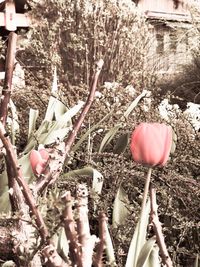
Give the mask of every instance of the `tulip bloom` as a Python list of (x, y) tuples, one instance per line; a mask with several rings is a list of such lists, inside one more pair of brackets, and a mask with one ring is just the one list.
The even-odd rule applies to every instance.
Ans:
[(29, 158), (33, 173), (38, 177), (43, 173), (47, 165), (48, 160), (49, 158), (49, 154), (47, 150), (44, 150), (46, 149), (42, 147), (37, 150), (32, 150), (30, 153)]
[(131, 141), (131, 145), (130, 147), (133, 158), (136, 162), (153, 167), (158, 165), (160, 166), (164, 166), (168, 160), (172, 143), (172, 128), (164, 124), (156, 123), (142, 123), (136, 127), (132, 134)]

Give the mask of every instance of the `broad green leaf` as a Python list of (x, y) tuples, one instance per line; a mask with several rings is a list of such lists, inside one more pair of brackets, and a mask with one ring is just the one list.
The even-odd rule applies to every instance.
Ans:
[(92, 188), (97, 194), (101, 194), (102, 189), (103, 185), (103, 177), (101, 173), (95, 169), (93, 169), (93, 175)]
[(155, 244), (156, 240), (155, 236), (154, 236), (147, 241), (146, 242), (142, 248), (139, 254), (137, 261), (136, 267), (140, 267), (147, 266), (145, 265), (148, 260), (151, 253)]
[(39, 113), (39, 111), (38, 110), (30, 109), (29, 116), (29, 123), (28, 134), (28, 138), (29, 140), (33, 132), (34, 134), (36, 127), (36, 123)]
[(89, 129), (80, 139), (74, 146), (72, 150), (75, 151), (78, 149), (83, 142), (84, 141), (85, 141), (89, 134), (99, 127), (99, 125), (101, 125), (103, 121), (104, 121), (109, 117), (112, 115), (113, 111), (112, 111), (109, 113), (102, 119), (96, 124)]
[(5, 169), (0, 175), (0, 196), (5, 192), (5, 188), (8, 184), (7, 173)]
[(69, 243), (66, 237), (64, 228), (62, 227), (59, 232), (57, 247), (57, 251), (61, 257), (64, 257), (62, 258), (67, 259), (69, 252)]
[[(56, 97), (52, 96), (49, 99), (49, 100), (45, 116), (45, 119), (43, 119), (47, 121), (51, 121), (53, 120), (55, 107), (57, 104), (58, 106), (60, 102), (61, 103)], [(57, 70), (55, 66), (54, 71), (52, 87), (52, 91), (51, 89), (52, 94), (56, 94), (58, 90), (57, 75)]]
[(92, 178), (92, 187), (95, 192), (99, 194), (100, 194), (102, 189), (103, 183), (103, 177), (101, 173), (95, 169), (93, 168), (88, 166), (81, 169), (71, 171), (67, 173), (63, 174), (63, 178), (71, 177), (75, 177), (83, 175), (88, 176)]
[(194, 267), (199, 267), (199, 255), (197, 253), (194, 265)]
[(121, 126), (121, 124), (117, 124), (117, 125), (110, 129), (105, 136), (102, 141), (100, 145), (99, 151), (100, 153), (104, 151), (105, 147), (108, 145), (115, 135), (120, 128)]
[(61, 116), (67, 112), (68, 110), (66, 106), (61, 102), (59, 100), (59, 106), (58, 103), (55, 107), (54, 114), (55, 112), (55, 120), (59, 120)]
[(114, 229), (115, 228), (119, 225), (120, 225), (124, 224), (129, 214), (129, 212), (126, 206), (128, 202), (128, 197), (126, 193), (122, 187), (120, 186), (116, 195), (114, 202), (112, 221), (112, 225)]
[[(8, 185), (7, 172), (5, 171), (0, 174), (0, 212), (2, 212), (7, 213), (9, 210), (10, 212), (10, 204), (8, 190)], [(18, 160), (20, 166), (21, 166), (23, 176), (29, 184), (33, 179), (35, 179), (34, 175), (33, 175), (29, 160), (29, 153), (24, 155)]]
[(4, 191), (5, 191), (2, 195), (1, 193), (0, 200), (0, 213), (6, 213), (10, 211), (11, 209), (10, 203), (8, 190), (8, 186), (6, 186), (5, 188), (4, 186)]
[(159, 253), (159, 249), (157, 245), (154, 245), (153, 249), (152, 250), (146, 265), (143, 267), (161, 267)]
[(26, 180), (27, 183), (33, 182), (31, 181), (36, 178), (35, 177), (33, 174), (32, 169), (30, 163), (29, 157), (29, 153), (27, 154), (26, 154), (21, 157), (20, 157), (18, 161), (21, 167), (22, 172), (23, 176)]
[(63, 174), (63, 178), (74, 177), (75, 177), (79, 176), (84, 175), (92, 177), (93, 175), (93, 168), (91, 167), (84, 167), (84, 168), (71, 171), (67, 172), (68, 173)]
[(119, 137), (113, 150), (113, 153), (118, 154), (120, 154), (124, 152), (128, 144), (129, 140), (129, 135), (130, 134), (126, 133), (124, 134)]
[(16, 134), (20, 133), (19, 132), (20, 126), (19, 128), (18, 117), (17, 110), (15, 105), (11, 99), (10, 98), (10, 103), (9, 101), (11, 113), (11, 117), (8, 117), (7, 119), (7, 123), (10, 127), (11, 131), (11, 141), (14, 146), (15, 144), (16, 138)]
[(144, 91), (133, 101), (124, 114), (124, 117), (127, 118), (128, 118), (128, 117), (133, 110), (138, 104), (140, 100), (146, 96), (147, 92), (146, 90), (142, 90)]
[(125, 267), (135, 267), (136, 265), (137, 259), (141, 249), (146, 241), (147, 228), (149, 219), (150, 205), (150, 201), (148, 201), (146, 205), (145, 211), (142, 218), (141, 216), (138, 223), (137, 223), (129, 249), (126, 263)]
[(4, 262), (1, 266), (2, 267), (16, 267), (16, 264), (12, 261), (8, 261)]
[(57, 69), (55, 65), (53, 78), (52, 89), (51, 91), (53, 94), (57, 93), (58, 89), (58, 82), (57, 73)]
[(38, 139), (39, 144), (41, 144), (48, 145), (53, 143), (57, 141), (58, 140), (63, 140), (66, 135), (67, 135), (70, 130), (70, 128), (56, 129), (56, 130), (52, 128), (48, 133), (47, 135), (47, 133), (41, 134), (39, 138)]
[[(120, 125), (119, 123), (115, 125), (115, 126), (110, 129), (103, 139), (100, 146), (99, 151), (99, 152), (103, 152), (105, 148), (111, 141), (121, 127), (121, 123)], [(145, 89), (130, 105), (125, 112), (122, 117), (128, 118), (128, 117), (135, 107), (136, 107), (140, 100), (146, 96), (147, 92)]]
[(175, 152), (176, 148), (177, 139), (177, 135), (173, 129), (172, 130), (172, 146), (171, 147), (170, 154), (173, 154)]
[(35, 132), (34, 136), (31, 137), (28, 144), (25, 149), (24, 152), (25, 153), (29, 152), (32, 149), (38, 144), (50, 144), (54, 142), (58, 139), (61, 140), (67, 135), (72, 126), (71, 118), (80, 110), (83, 105), (83, 101), (77, 104), (77, 105), (70, 109), (62, 115), (61, 114), (57, 120), (58, 121), (46, 121), (44, 120), (37, 131)]
[(109, 232), (107, 224), (106, 225), (106, 235), (105, 240), (106, 252), (108, 264), (112, 266), (115, 266), (116, 263), (114, 250), (111, 237)]

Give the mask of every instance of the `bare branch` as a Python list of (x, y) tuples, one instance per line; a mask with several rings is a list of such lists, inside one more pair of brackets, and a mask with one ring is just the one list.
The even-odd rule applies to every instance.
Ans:
[(63, 212), (63, 216), (65, 232), (67, 238), (69, 242), (69, 246), (70, 258), (73, 264), (78, 264), (78, 266), (81, 266), (81, 256), (80, 247), (78, 241), (78, 236), (76, 230), (76, 226), (73, 215), (72, 206), (72, 199), (71, 194), (70, 192), (66, 192), (62, 197), (63, 202), (66, 204), (65, 208)]
[(78, 237), (81, 248), (81, 259), (82, 263), (81, 267), (88, 267), (92, 266), (92, 257), (95, 244), (97, 240), (96, 236), (90, 234), (89, 220), (88, 217), (88, 193), (87, 186), (84, 184), (79, 184), (77, 187), (77, 204), (76, 204), (78, 216), (77, 223), (77, 227)]
[(17, 159), (17, 157), (9, 138), (6, 132), (2, 123), (0, 121), (0, 138), (6, 151), (6, 156), (10, 166), (11, 169), (12, 167), (12, 173), (13, 179), (16, 179), (20, 187), (22, 187), (22, 192), (26, 202), (29, 207), (32, 216), (34, 216), (35, 221), (38, 228), (38, 230), (43, 241), (44, 242), (49, 242), (48, 238), (49, 234), (46, 226), (40, 212), (39, 211), (35, 202), (35, 200), (28, 185), (24, 179), (19, 165)]
[(13, 32), (12, 31), (9, 35), (8, 43), (6, 60), (5, 73), (5, 79), (3, 88), (2, 92), (0, 108), (0, 121), (3, 123), (4, 127), (6, 122), (8, 110), (8, 105), (10, 100), (12, 85), (12, 79), (14, 67), (15, 56), (16, 50), (17, 34)]
[(73, 129), (69, 135), (65, 142), (66, 150), (66, 161), (69, 156), (69, 153), (76, 137), (79, 130), (89, 110), (94, 99), (94, 97), (98, 80), (100, 73), (104, 63), (102, 59), (97, 62), (97, 68), (95, 74), (94, 74), (90, 90), (90, 93), (88, 97), (84, 107), (80, 115), (74, 125)]
[[(64, 148), (64, 152), (62, 147), (62, 150), (61, 148), (62, 153), (60, 153), (60, 156), (57, 161), (57, 169), (53, 170), (50, 169), (52, 168), (47, 168), (46, 172), (41, 176), (35, 186), (35, 189), (36, 193), (41, 193), (47, 186), (55, 181), (59, 178), (64, 162), (67, 162), (69, 158), (69, 154), (78, 132), (89, 110), (94, 99), (94, 97), (98, 80), (103, 64), (103, 60), (100, 60), (97, 64), (97, 68), (92, 81), (89, 95), (81, 113), (74, 125), (73, 129), (70, 133), (68, 137), (65, 141)], [(51, 166), (54, 161), (53, 159), (50, 159), (49, 166)], [(56, 153), (57, 149), (56, 145), (54, 151), (52, 154)], [(62, 143), (59, 144), (62, 145)]]
[(106, 231), (106, 226), (107, 218), (106, 216), (102, 211), (99, 215), (99, 235), (100, 241), (97, 247), (97, 250), (95, 258), (93, 263), (95, 267), (102, 267), (103, 265), (102, 259), (103, 255), (103, 252), (105, 247)]
[(156, 235), (156, 239), (161, 253), (162, 260), (164, 265), (168, 267), (173, 267), (171, 259), (167, 250), (163, 235), (162, 230), (161, 224), (158, 217), (157, 208), (158, 207), (156, 201), (156, 191), (151, 185), (150, 187), (150, 193), (151, 207), (151, 211), (150, 216), (151, 222), (153, 226), (154, 231)]

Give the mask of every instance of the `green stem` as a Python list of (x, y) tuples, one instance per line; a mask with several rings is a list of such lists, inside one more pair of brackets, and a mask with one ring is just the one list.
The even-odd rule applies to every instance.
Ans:
[(152, 173), (152, 168), (149, 168), (148, 171), (146, 180), (145, 185), (144, 191), (143, 193), (143, 197), (141, 209), (141, 217), (139, 218), (142, 218), (145, 211), (145, 208), (147, 200), (149, 188), (151, 175)]
[(137, 259), (140, 251), (141, 249), (141, 240), (140, 242), (141, 236), (141, 231), (145, 230), (143, 229), (141, 229), (141, 222), (143, 219), (145, 212), (145, 211), (147, 200), (149, 188), (151, 175), (152, 171), (152, 168), (149, 168), (148, 171), (146, 180), (145, 185), (143, 196), (142, 204), (141, 208), (141, 212), (139, 222), (138, 232), (136, 245), (134, 258), (134, 262), (133, 266), (135, 267), (137, 263)]

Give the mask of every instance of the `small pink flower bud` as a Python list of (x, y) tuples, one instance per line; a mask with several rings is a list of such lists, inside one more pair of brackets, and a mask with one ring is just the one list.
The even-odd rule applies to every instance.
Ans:
[(33, 173), (38, 177), (43, 173), (47, 165), (48, 159), (49, 159), (49, 155), (47, 151), (43, 148), (42, 148), (37, 151), (38, 150), (33, 150), (31, 151), (29, 156), (30, 162), (32, 169)]

